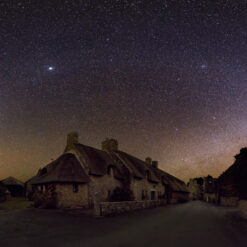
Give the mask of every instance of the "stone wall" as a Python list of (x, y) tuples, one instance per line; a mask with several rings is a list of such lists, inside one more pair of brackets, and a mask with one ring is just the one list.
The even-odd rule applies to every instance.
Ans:
[(55, 189), (57, 196), (57, 208), (87, 208), (88, 206), (88, 188), (87, 184), (78, 184), (78, 192), (73, 192), (73, 184), (56, 184), (56, 189)]
[(238, 206), (238, 201), (239, 201), (238, 197), (225, 197), (221, 196), (220, 198), (220, 202), (219, 202), (221, 206)]
[(239, 203), (239, 208), (241, 213), (243, 217), (247, 219), (247, 200), (240, 200)]
[(89, 203), (92, 207), (94, 203), (94, 197), (97, 196), (99, 201), (105, 202), (108, 201), (108, 197), (113, 191), (116, 187), (122, 187), (122, 182), (114, 177), (113, 172), (112, 170), (112, 172), (109, 176), (109, 174), (107, 174), (103, 176), (90, 176), (91, 181), (89, 183)]
[(138, 210), (155, 207), (162, 206), (166, 205), (167, 204), (166, 200), (151, 200), (147, 201), (135, 201), (115, 202), (101, 202), (100, 205), (101, 216), (104, 216), (114, 214), (118, 214), (126, 212)]
[(155, 193), (155, 200), (158, 200), (158, 195), (164, 196), (165, 192), (165, 186), (161, 183), (153, 183), (149, 182), (146, 178), (141, 179), (131, 178), (131, 181), (130, 188), (133, 192), (135, 201), (139, 201), (143, 200), (142, 195), (144, 191), (145, 196), (145, 200), (151, 200), (151, 192), (154, 191)]

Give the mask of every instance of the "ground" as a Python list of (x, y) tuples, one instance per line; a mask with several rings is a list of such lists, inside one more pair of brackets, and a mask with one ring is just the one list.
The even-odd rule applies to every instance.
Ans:
[(26, 246), (24, 247), (33, 246), (75, 246), (92, 247), (105, 246), (109, 247), (140, 246), (157, 247), (161, 246), (168, 247), (195, 247), (193, 246), (238, 247), (247, 246), (247, 222), (239, 217), (236, 209), (219, 207), (201, 202), (197, 202), (193, 201), (185, 204), (174, 205), (129, 213), (121, 215), (113, 216), (102, 218), (95, 218), (77, 211), (65, 212), (61, 211), (33, 209), (20, 210), (0, 210), (0, 246)]
[(1, 203), (0, 204), (0, 210), (9, 210), (22, 209), (26, 209), (31, 207), (32, 202), (23, 197), (12, 197), (7, 200)]

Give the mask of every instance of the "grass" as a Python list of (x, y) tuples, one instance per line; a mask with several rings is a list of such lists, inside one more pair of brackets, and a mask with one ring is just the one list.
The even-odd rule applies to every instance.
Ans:
[(0, 204), (0, 210), (10, 210), (23, 209), (27, 209), (31, 207), (32, 201), (30, 201), (23, 197), (13, 197), (1, 203)]

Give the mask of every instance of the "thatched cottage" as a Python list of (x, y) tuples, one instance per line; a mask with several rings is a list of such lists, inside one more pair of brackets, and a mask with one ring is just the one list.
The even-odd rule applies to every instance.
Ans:
[(67, 144), (64, 153), (54, 161), (39, 170), (37, 176), (31, 180), (34, 192), (33, 200), (37, 206), (64, 208), (62, 207), (92, 207), (95, 202), (103, 201), (128, 200), (134, 200), (138, 201), (145, 200), (156, 200), (167, 199), (168, 202), (173, 203), (180, 202), (188, 200), (188, 192), (185, 183), (158, 168), (158, 162), (152, 161), (150, 157), (143, 161), (118, 149), (118, 142), (113, 139), (107, 139), (102, 142), (102, 150), (87, 146), (79, 143), (77, 132), (71, 132), (67, 138)]

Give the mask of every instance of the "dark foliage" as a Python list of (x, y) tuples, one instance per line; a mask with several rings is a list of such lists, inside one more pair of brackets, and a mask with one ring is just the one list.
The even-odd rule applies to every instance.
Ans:
[(236, 159), (233, 165), (226, 170), (219, 178), (219, 186), (220, 194), (225, 195), (237, 196), (241, 199), (247, 199), (247, 147), (240, 149), (240, 153), (235, 156)]
[(203, 178), (201, 177), (197, 178), (194, 179), (197, 181), (197, 184), (202, 185), (203, 185)]
[(33, 196), (34, 203), (34, 207), (39, 208), (45, 208), (52, 209), (56, 208), (56, 195), (55, 191), (51, 196), (47, 196), (47, 195), (41, 192), (37, 191), (36, 192)]
[(111, 195), (109, 197), (109, 201), (115, 202), (124, 201), (132, 201), (134, 198), (133, 193), (130, 189), (118, 187), (116, 187), (113, 191)]

